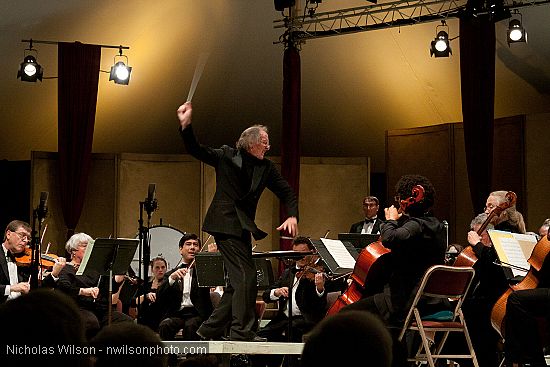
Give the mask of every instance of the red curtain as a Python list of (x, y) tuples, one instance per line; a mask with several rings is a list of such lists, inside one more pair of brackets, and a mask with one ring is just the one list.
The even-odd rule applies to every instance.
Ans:
[(485, 205), (486, 198), (491, 190), (491, 181), (493, 154), (494, 105), (495, 73), (495, 52), (496, 44), (494, 23), (485, 16), (467, 17), (460, 19), (460, 62), (462, 106), (467, 169), (470, 189), (470, 193), (475, 215), (482, 212)]
[(73, 234), (80, 218), (84, 202), (87, 186), (91, 163), (91, 156), (98, 89), (101, 47), (96, 45), (77, 43), (58, 43), (58, 126), (59, 178), (60, 196), (64, 220), (67, 230), (67, 238)]
[[(301, 77), (300, 54), (296, 47), (290, 45), (284, 50), (283, 67), (283, 94), (281, 152), (281, 173), (291, 186), (298, 197), (299, 191), (300, 161), (300, 136), (301, 114)], [(292, 250), (292, 240), (280, 238), (280, 249), (285, 250)], [(287, 217), (285, 207), (281, 204), (280, 209), (280, 214), (281, 224)], [(290, 237), (290, 233), (282, 233), (283, 236)]]

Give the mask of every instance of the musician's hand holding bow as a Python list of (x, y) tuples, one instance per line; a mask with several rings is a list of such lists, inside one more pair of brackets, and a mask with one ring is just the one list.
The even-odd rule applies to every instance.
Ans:
[(288, 287), (282, 287), (280, 288), (276, 288), (274, 291), (274, 295), (277, 297), (283, 297), (288, 298)]
[(98, 297), (99, 293), (99, 288), (97, 287), (91, 287), (87, 288), (80, 288), (79, 294), (80, 296), (91, 297), (95, 299)]
[(189, 269), (187, 268), (181, 268), (179, 269), (178, 269), (171, 274), (170, 277), (173, 281), (182, 280), (183, 280), (186, 274), (188, 273)]
[(324, 273), (323, 273), (320, 272), (315, 274), (314, 280), (317, 290), (319, 293), (323, 293), (325, 288), (324, 287), (326, 278)]
[(10, 286), (10, 292), (21, 292), (19, 293), (25, 294), (29, 292), (30, 288), (30, 283), (28, 282), (21, 282), (14, 285)]

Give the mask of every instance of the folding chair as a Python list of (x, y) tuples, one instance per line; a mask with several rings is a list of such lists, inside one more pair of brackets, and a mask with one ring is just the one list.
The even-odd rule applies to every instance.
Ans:
[[(408, 358), (408, 362), (427, 362), (430, 367), (434, 367), (437, 358), (454, 359), (458, 358), (472, 359), (474, 366), (478, 367), (478, 363), (467, 328), (461, 308), (464, 298), (467, 293), (474, 275), (474, 269), (470, 267), (456, 267), (444, 265), (436, 265), (427, 269), (420, 284), (419, 288), (408, 313), (398, 339), (401, 342), (405, 336), (406, 332), (410, 331), (420, 336), (421, 343), (415, 355)], [(451, 300), (455, 306), (453, 311), (448, 312), (447, 317), (441, 317), (441, 312), (437, 317), (421, 316), (419, 310), (419, 303), (423, 297), (431, 297)], [(470, 354), (441, 354), (446, 341), (450, 332), (458, 332), (463, 333)]]

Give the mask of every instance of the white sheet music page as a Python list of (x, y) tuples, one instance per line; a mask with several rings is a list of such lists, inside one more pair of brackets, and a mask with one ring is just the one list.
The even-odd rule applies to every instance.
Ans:
[(334, 259), (338, 266), (338, 267), (343, 268), (353, 269), (356, 261), (346, 248), (340, 240), (336, 240), (324, 238), (319, 238), (323, 243), (330, 254)]
[(527, 272), (519, 269), (513, 268), (517, 267), (529, 270), (530, 266), (528, 260), (537, 241), (535, 236), (531, 235), (513, 233), (495, 230), (488, 230), (489, 235), (497, 253), (499, 259), (504, 265), (509, 264), (513, 266), (511, 269), (514, 276), (525, 276)]

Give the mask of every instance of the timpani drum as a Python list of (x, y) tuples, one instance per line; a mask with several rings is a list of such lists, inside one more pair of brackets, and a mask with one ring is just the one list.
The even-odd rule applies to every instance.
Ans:
[[(149, 242), (151, 251), (150, 252), (150, 259), (157, 257), (163, 257), (167, 262), (167, 271), (171, 270), (179, 264), (181, 257), (179, 250), (179, 242), (184, 233), (176, 228), (162, 225), (149, 227)], [(139, 273), (139, 245), (132, 261), (131, 266), (137, 276)], [(149, 267), (148, 274), (151, 275), (151, 271)], [(139, 234), (135, 237), (139, 239)], [(143, 275), (143, 266), (141, 272)]]

